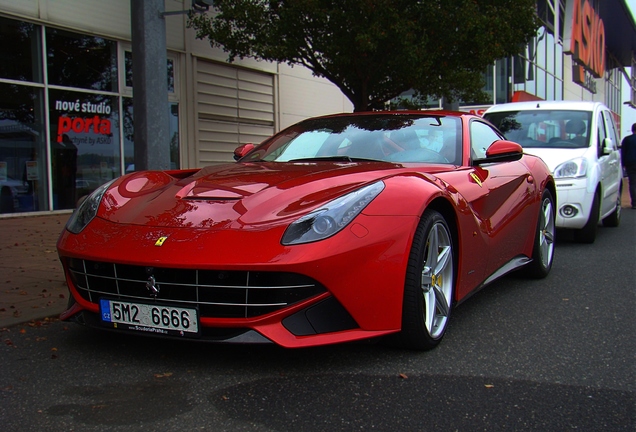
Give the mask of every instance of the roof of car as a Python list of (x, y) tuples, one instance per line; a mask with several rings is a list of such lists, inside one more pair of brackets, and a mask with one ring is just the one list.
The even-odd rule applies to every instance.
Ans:
[(317, 117), (310, 118), (306, 120), (318, 119), (322, 118), (343, 117), (377, 115), (383, 116), (400, 115), (438, 116), (477, 117), (473, 114), (463, 111), (454, 111), (438, 109), (429, 109), (427, 110), (402, 110), (380, 111), (374, 111), (352, 112), (329, 114)]
[(601, 102), (583, 101), (534, 101), (530, 102), (516, 102), (500, 104), (495, 105), (489, 108), (485, 113), (508, 111), (512, 111), (540, 109), (552, 109), (569, 110), (592, 111), (599, 107), (604, 106)]

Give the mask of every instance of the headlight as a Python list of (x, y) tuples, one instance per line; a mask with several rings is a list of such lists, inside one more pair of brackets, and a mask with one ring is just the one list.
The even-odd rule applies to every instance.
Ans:
[(587, 168), (587, 160), (583, 158), (577, 158), (563, 163), (556, 167), (554, 174), (554, 178), (578, 178), (586, 176)]
[(102, 185), (92, 192), (80, 205), (71, 216), (66, 225), (66, 229), (72, 233), (77, 234), (82, 231), (95, 216), (96, 216), (99, 205), (105, 192), (115, 180), (114, 179)]
[(332, 201), (320, 208), (302, 217), (290, 225), (285, 232), (282, 239), (282, 245), (289, 245), (307, 243), (321, 240), (330, 237), (346, 227), (386, 186), (380, 181), (364, 187)]

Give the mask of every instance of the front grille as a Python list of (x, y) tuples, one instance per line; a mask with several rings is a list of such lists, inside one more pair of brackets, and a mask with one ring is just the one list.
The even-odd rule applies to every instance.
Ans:
[[(231, 318), (252, 318), (275, 311), (325, 292), (325, 288), (309, 277), (294, 273), (274, 272), (195, 270), (137, 266), (100, 262), (78, 259), (68, 259), (68, 269), (74, 286), (85, 300), (97, 304), (102, 297), (132, 301), (166, 303), (185, 306), (198, 306), (200, 317)], [(146, 286), (150, 276), (154, 277), (159, 293), (156, 299), (152, 298)]]

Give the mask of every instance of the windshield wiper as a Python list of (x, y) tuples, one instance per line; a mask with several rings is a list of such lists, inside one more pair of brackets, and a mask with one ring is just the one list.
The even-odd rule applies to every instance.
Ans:
[(314, 157), (308, 158), (301, 158), (289, 160), (288, 162), (304, 162), (327, 161), (343, 161), (347, 162), (366, 161), (379, 161), (376, 159), (362, 158), (356, 157), (352, 157), (344, 155), (339, 156)]

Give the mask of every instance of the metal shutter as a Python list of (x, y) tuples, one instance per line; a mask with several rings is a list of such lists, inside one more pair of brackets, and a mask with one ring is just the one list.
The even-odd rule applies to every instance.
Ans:
[(274, 75), (244, 69), (198, 59), (196, 76), (197, 112), (198, 125), (197, 162), (199, 166), (203, 166), (216, 163), (233, 161), (233, 151), (237, 146), (247, 143), (258, 143), (274, 133)]

